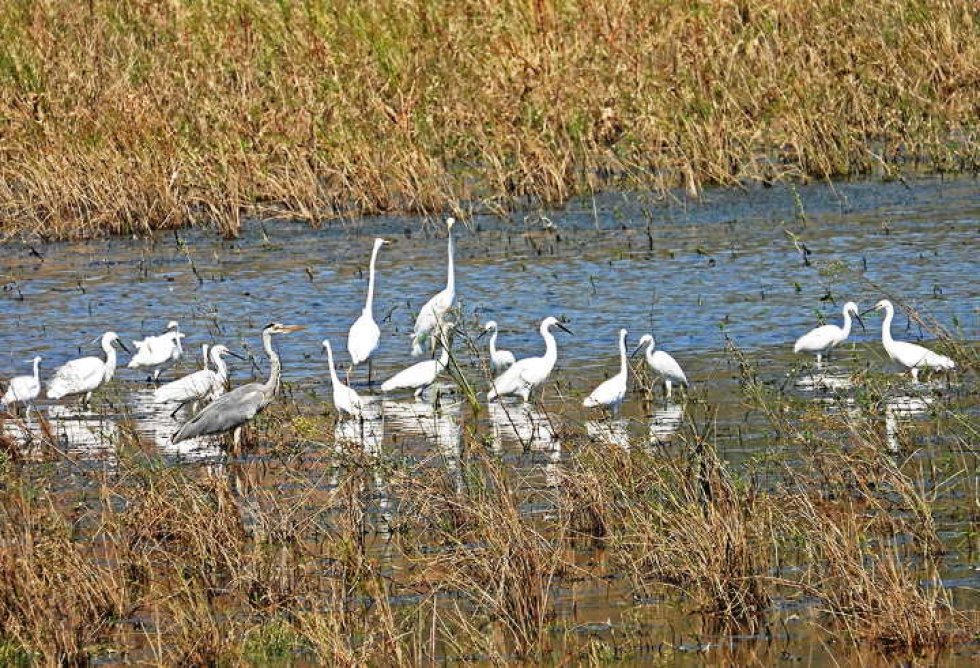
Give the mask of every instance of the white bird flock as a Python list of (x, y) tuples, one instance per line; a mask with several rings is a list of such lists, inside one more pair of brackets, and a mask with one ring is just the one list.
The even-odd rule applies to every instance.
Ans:
[[(263, 330), (263, 344), (271, 366), (267, 383), (251, 383), (226, 393), (229, 374), (223, 355), (234, 355), (225, 345), (204, 346), (204, 368), (156, 388), (152, 396), (156, 403), (193, 403), (196, 414), (173, 435), (174, 442), (197, 436), (233, 432), (238, 443), (242, 428), (273, 400), (279, 389), (281, 363), (270, 337), (297, 331), (303, 326), (272, 323)], [(454, 218), (447, 218), (447, 286), (427, 302), (418, 313), (411, 336), (411, 356), (440, 350), (439, 355), (412, 365), (385, 381), (380, 388), (385, 394), (410, 389), (417, 397), (423, 394), (447, 368), (452, 355), (451, 312), (456, 299), (453, 236)], [(513, 352), (497, 349), (498, 325), (493, 319), (485, 323), (482, 335), (489, 334), (489, 365), (495, 375), (486, 394), (487, 402), (497, 402), (509, 395), (526, 402), (546, 382), (558, 362), (558, 350), (553, 328), (569, 331), (559, 319), (550, 315), (541, 321), (539, 331), (545, 347), (543, 355), (516, 360)], [(116, 346), (128, 351), (116, 332), (106, 331), (100, 338), (104, 357), (82, 357), (58, 366), (46, 384), (47, 399), (55, 400), (80, 394), (86, 404), (94, 392), (113, 379), (117, 364)], [(916, 383), (922, 370), (950, 371), (956, 368), (954, 360), (916, 344), (893, 339), (891, 330), (895, 307), (885, 298), (877, 303), (873, 310), (884, 311), (881, 340), (888, 357), (910, 372)], [(349, 330), (346, 344), (352, 365), (369, 362), (368, 382), (370, 386), (370, 362), (379, 345), (381, 330), (373, 315), (377, 258), (381, 247), (390, 242), (376, 237), (371, 253), (367, 294), (364, 308)], [(162, 334), (134, 342), (137, 349), (127, 367), (149, 371), (154, 382), (181, 357), (183, 336), (176, 321), (170, 321)], [(853, 317), (862, 325), (856, 302), (849, 301), (842, 306), (843, 326), (826, 325), (813, 329), (795, 341), (793, 352), (815, 354), (818, 368), (830, 351), (850, 337)], [(586, 408), (602, 408), (618, 413), (627, 395), (629, 380), (626, 328), (618, 330), (619, 372), (595, 388), (582, 402)], [(633, 355), (645, 348), (646, 364), (664, 381), (666, 398), (670, 400), (674, 385), (688, 387), (688, 378), (677, 361), (663, 350), (657, 350), (653, 335), (643, 335)], [(363, 419), (365, 407), (374, 397), (362, 395), (339, 379), (329, 339), (321, 342), (327, 353), (333, 403), (338, 411)], [(4, 410), (18, 404), (27, 405), (27, 413), (41, 392), (40, 355), (33, 358), (33, 375), (16, 376), (8, 382), (0, 404)], [(200, 412), (196, 412), (198, 402), (207, 404)]]

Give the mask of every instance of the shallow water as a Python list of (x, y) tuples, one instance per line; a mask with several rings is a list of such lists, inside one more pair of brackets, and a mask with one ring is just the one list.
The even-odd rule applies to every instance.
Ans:
[[(628, 397), (621, 418), (607, 420), (580, 410), (581, 398), (617, 368), (616, 334), (626, 326), (633, 346), (647, 332), (678, 359), (704, 400), (717, 408), (716, 437), (724, 457), (735, 462), (765, 454), (772, 438), (761, 418), (745, 408), (738, 387), (738, 370), (725, 346), (732, 340), (756, 366), (765, 384), (826, 405), (826, 410), (862, 411), (854, 399), (853, 373), (869, 367), (898, 372), (879, 347), (880, 319), (872, 313), (819, 374), (791, 353), (794, 339), (823, 319), (839, 323), (841, 305), (850, 299), (867, 309), (883, 296), (908, 305), (972, 346), (980, 339), (980, 299), (975, 258), (980, 227), (980, 186), (975, 180), (932, 180), (911, 183), (859, 183), (707, 193), (704, 203), (653, 202), (637, 196), (607, 195), (542, 216), (478, 217), (455, 229), (457, 292), (466, 332), (475, 337), (483, 320), (496, 319), (502, 328), (497, 344), (521, 356), (541, 354), (537, 325), (547, 315), (565, 316), (575, 336), (558, 333), (559, 369), (540, 406), (495, 405), (475, 418), (448, 380), (435, 390), (436, 402), (400, 396), (375, 402), (375, 418), (362, 424), (339, 420), (332, 441), (422, 461), (436, 456), (452, 475), (458, 474), (463, 429), (480, 430), (530, 487), (554, 485), (567, 450), (560, 439), (565, 425), (582, 426), (590, 437), (617, 447), (667, 447), (686, 417), (684, 399), (641, 401), (639, 391)], [(446, 240), (441, 222), (385, 217), (316, 230), (294, 223), (252, 223), (240, 240), (224, 241), (203, 230), (138, 240), (116, 239), (0, 249), (5, 284), (0, 301), (0, 378), (28, 372), (28, 358), (41, 353), (45, 374), (77, 354), (99, 354), (91, 340), (110, 328), (128, 340), (159, 333), (169, 319), (177, 319), (188, 334), (179, 374), (199, 368), (200, 344), (217, 342), (256, 356), (254, 366), (231, 359), (233, 385), (266, 372), (258, 331), (269, 321), (307, 325), (303, 332), (277, 338), (287, 390), (300, 405), (329, 403), (329, 379), (319, 343), (327, 336), (346, 366), (345, 333), (363, 306), (372, 237), (379, 235), (396, 242), (380, 251), (374, 312), (383, 333), (373, 364), (374, 379), (384, 379), (416, 360), (407, 355), (414, 311), (445, 284)], [(40, 402), (69, 457), (109, 467), (118, 420), (133, 420), (143, 438), (173, 462), (221, 462), (222, 449), (204, 440), (173, 446), (168, 440), (177, 425), (170, 408), (155, 406), (142, 373), (121, 368), (107, 402), (90, 409)], [(932, 380), (885, 399), (880, 427), (895, 450), (927, 457), (949, 457), (958, 446), (923, 425), (950, 410), (975, 422), (979, 413), (974, 376)], [(617, 617), (614, 595), (578, 595), (582, 624)], [(949, 582), (967, 597), (980, 583), (969, 554), (949, 560)], [(930, 335), (899, 311), (892, 329), (897, 338), (928, 341)], [(457, 343), (457, 355), (478, 391), (487, 383), (467, 346)], [(382, 534), (390, 502), (379, 478), (373, 523)], [(971, 527), (952, 519), (941, 528), (954, 540)], [(365, 394), (366, 369), (357, 369), (351, 380)]]

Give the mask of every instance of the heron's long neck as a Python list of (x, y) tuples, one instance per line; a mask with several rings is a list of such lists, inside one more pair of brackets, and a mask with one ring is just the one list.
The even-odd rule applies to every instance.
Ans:
[(204, 364), (204, 371), (209, 369), (209, 344), (202, 344), (202, 353)]
[(625, 335), (621, 335), (619, 344), (621, 360), (620, 374), (625, 376), (627, 373), (628, 364), (627, 362), (626, 339)]
[(650, 366), (653, 366), (653, 355), (655, 347), (655, 340), (651, 340), (648, 344), (645, 354), (647, 361)]
[(228, 373), (227, 366), (220, 353), (216, 354), (212, 353), (211, 360), (215, 368), (215, 371), (219, 378), (223, 381), (227, 379)]
[(888, 345), (894, 342), (891, 333), (891, 328), (894, 312), (893, 308), (889, 306), (885, 310), (885, 315), (882, 324), (882, 340), (884, 345)]
[(489, 348), (491, 356), (492, 357), (496, 355), (496, 347), (497, 331), (498, 330), (494, 329), (491, 334), (489, 344)]
[(546, 360), (552, 365), (557, 361), (557, 346), (554, 336), (547, 327), (542, 327), (540, 333), (545, 342), (546, 348), (544, 358)]
[(847, 339), (850, 334), (852, 326), (852, 321), (851, 316), (849, 311), (844, 311), (843, 315), (844, 317), (844, 324), (842, 330), (842, 339)]
[(39, 366), (40, 360), (35, 358), (34, 362), (33, 371), (34, 380), (35, 384), (39, 383)]
[(281, 374), (281, 364), (279, 356), (272, 346), (272, 338), (270, 332), (263, 332), (263, 345), (266, 353), (270, 360), (271, 365), (269, 378), (265, 386), (266, 390), (270, 393), (274, 393), (278, 391)]
[(117, 361), (117, 355), (115, 349), (110, 341), (104, 341), (102, 343), (102, 347), (106, 355), (103, 378), (103, 382), (108, 382), (113, 377)]
[(330, 346), (328, 342), (327, 346), (328, 362), (331, 379), (332, 386), (335, 388), (341, 384), (336, 372), (334, 364), (334, 360), (331, 346)]
[(372, 314), (375, 282), (375, 269), (376, 259), (381, 245), (376, 245), (372, 252), (369, 269), (369, 283), (367, 297), (364, 309), (364, 312), (368, 314)]
[(455, 287), (454, 270), (454, 250), (452, 233), (450, 228), (448, 242), (448, 262), (447, 285), (447, 290), (454, 291)]

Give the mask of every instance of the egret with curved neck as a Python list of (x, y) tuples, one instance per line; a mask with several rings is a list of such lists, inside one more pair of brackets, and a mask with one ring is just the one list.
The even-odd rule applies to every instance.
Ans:
[(627, 329), (619, 329), (620, 372), (602, 383), (583, 401), (583, 406), (587, 408), (599, 407), (609, 409), (614, 413), (618, 413), (627, 391), (628, 375), (628, 367), (626, 347)]
[(327, 353), (332, 389), (333, 401), (337, 409), (355, 417), (360, 417), (362, 409), (362, 400), (357, 392), (340, 381), (335, 369), (333, 354), (330, 342), (326, 339), (321, 343)]
[(490, 320), (484, 326), (484, 332), (479, 336), (489, 333), (490, 337), (489, 341), (490, 361), (491, 368), (494, 373), (500, 373), (515, 363), (515, 357), (510, 351), (497, 349), (496, 344), (498, 332), (498, 326), (496, 321)]
[(291, 333), (303, 329), (303, 326), (270, 323), (262, 332), (263, 347), (270, 361), (270, 372), (268, 380), (264, 383), (252, 383), (241, 386), (219, 397), (203, 409), (182, 426), (171, 438), (174, 443), (200, 436), (233, 432), (233, 446), (235, 453), (240, 449), (242, 428), (270, 404), (278, 392), (281, 376), (281, 359), (272, 344), (272, 335)]
[(795, 342), (794, 353), (802, 352), (815, 354), (817, 359), (817, 369), (821, 366), (823, 355), (829, 355), (830, 350), (846, 340), (850, 336), (852, 325), (852, 315), (864, 327), (858, 312), (858, 305), (854, 302), (850, 301), (844, 304), (842, 311), (844, 322), (842, 327), (831, 324), (820, 326), (803, 335)]
[(890, 358), (910, 371), (914, 381), (918, 382), (918, 372), (923, 369), (950, 370), (955, 368), (955, 362), (948, 357), (934, 352), (922, 346), (908, 342), (894, 340), (891, 333), (891, 326), (894, 314), (894, 308), (891, 302), (886, 299), (880, 301), (875, 305), (874, 310), (884, 310), (885, 314), (882, 324), (882, 342), (886, 352)]
[(380, 337), (380, 329), (373, 317), (373, 303), (375, 287), (375, 269), (377, 257), (381, 247), (389, 242), (381, 238), (375, 238), (369, 268), (369, 281), (366, 302), (361, 314), (351, 327), (348, 334), (347, 347), (353, 366), (368, 360), (368, 382), (371, 383), (371, 356), (378, 346)]
[(430, 342), (430, 350), (434, 350), (435, 338), (434, 334), (439, 328), (444, 326), (446, 315), (453, 305), (455, 299), (454, 250), (452, 232), (455, 219), (451, 217), (446, 220), (448, 235), (448, 250), (447, 281), (446, 288), (435, 295), (422, 307), (416, 320), (412, 335), (412, 356), (422, 355), (424, 351), (423, 343)]
[(545, 352), (543, 356), (522, 359), (516, 362), (493, 381), (493, 388), (486, 394), (489, 402), (501, 396), (510, 395), (520, 396), (526, 403), (532, 390), (544, 382), (553, 370), (557, 360), (557, 346), (554, 336), (550, 331), (551, 327), (557, 327), (569, 333), (571, 333), (556, 317), (548, 317), (543, 320), (538, 330), (545, 343)]
[(57, 369), (47, 385), (47, 398), (55, 399), (78, 394), (84, 394), (83, 403), (88, 403), (94, 391), (112, 379), (117, 365), (117, 354), (114, 346), (118, 345), (129, 352), (116, 333), (111, 331), (103, 334), (101, 338), (101, 346), (105, 354), (105, 360), (95, 357), (87, 357), (71, 360)]
[(672, 387), (675, 383), (686, 387), (688, 383), (686, 376), (679, 364), (670, 354), (662, 350), (654, 350), (656, 342), (653, 336), (648, 334), (641, 337), (637, 349), (633, 352), (634, 355), (646, 345), (645, 358), (649, 367), (665, 381), (665, 398), (669, 400), (672, 394)]

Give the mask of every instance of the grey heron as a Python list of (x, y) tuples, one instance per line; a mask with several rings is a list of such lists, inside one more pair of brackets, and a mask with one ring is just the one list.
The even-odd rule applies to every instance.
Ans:
[(188, 421), (172, 436), (172, 443), (177, 443), (195, 437), (233, 432), (234, 450), (238, 450), (240, 444), (242, 428), (271, 403), (278, 391), (281, 373), (280, 357), (272, 346), (272, 335), (277, 334), (284, 334), (302, 330), (303, 326), (272, 323), (264, 328), (262, 334), (263, 345), (271, 366), (269, 378), (266, 383), (252, 383), (241, 386), (217, 398)]

